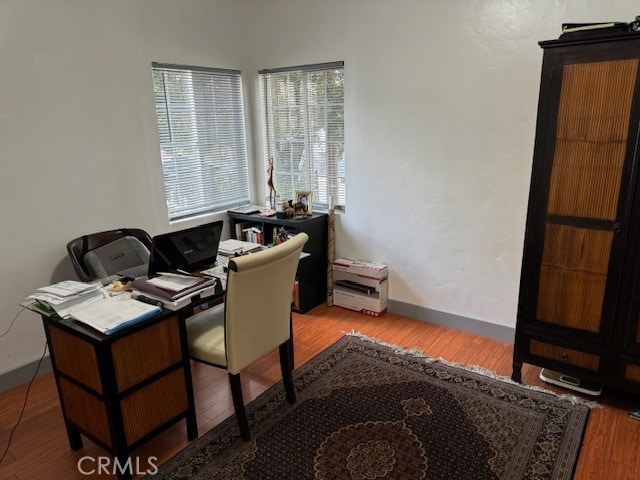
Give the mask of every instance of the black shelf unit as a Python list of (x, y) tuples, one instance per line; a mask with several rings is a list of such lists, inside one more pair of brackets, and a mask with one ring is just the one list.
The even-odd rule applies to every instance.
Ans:
[(303, 232), (310, 237), (303, 250), (310, 255), (300, 261), (296, 276), (299, 286), (299, 308), (294, 306), (294, 311), (304, 313), (326, 301), (327, 289), (327, 268), (328, 264), (327, 251), (328, 218), (326, 213), (315, 213), (308, 217), (281, 219), (274, 217), (264, 217), (257, 214), (243, 214), (228, 212), (231, 238), (238, 239), (236, 232), (236, 225), (241, 224), (246, 227), (256, 226), (262, 230), (264, 239), (262, 243), (268, 245), (272, 243), (274, 227), (277, 231), (282, 226), (289, 232), (293, 234)]

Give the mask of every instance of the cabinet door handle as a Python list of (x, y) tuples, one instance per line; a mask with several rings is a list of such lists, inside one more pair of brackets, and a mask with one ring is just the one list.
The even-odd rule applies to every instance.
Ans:
[(561, 354), (561, 358), (565, 361), (569, 361), (569, 357), (568, 353), (564, 352)]
[(613, 227), (613, 232), (616, 233), (620, 233), (622, 229), (622, 227), (621, 223), (615, 223)]

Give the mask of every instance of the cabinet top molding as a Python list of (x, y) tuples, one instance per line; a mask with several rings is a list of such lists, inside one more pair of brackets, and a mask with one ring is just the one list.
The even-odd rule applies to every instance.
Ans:
[(581, 36), (540, 41), (539, 44), (542, 48), (549, 48), (558, 47), (599, 43), (617, 41), (621, 41), (640, 40), (640, 31), (633, 31), (629, 32), (605, 33), (601, 35), (597, 34), (588, 34)]

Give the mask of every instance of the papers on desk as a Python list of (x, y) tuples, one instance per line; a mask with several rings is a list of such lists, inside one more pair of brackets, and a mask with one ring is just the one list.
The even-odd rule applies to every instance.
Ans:
[(244, 254), (256, 251), (262, 249), (263, 245), (256, 243), (244, 241), (233, 239), (228, 239), (220, 242), (218, 249), (219, 253), (225, 255), (229, 255)]
[(209, 269), (201, 271), (201, 274), (212, 277), (216, 277), (221, 282), (222, 290), (226, 290), (227, 273), (226, 272), (226, 264), (224, 265), (217, 265)]
[(72, 318), (89, 326), (105, 334), (110, 334), (121, 329), (159, 314), (162, 310), (160, 307), (139, 302), (125, 296), (117, 296), (98, 300), (87, 304), (83, 304), (73, 307), (69, 313)]
[(244, 214), (250, 214), (259, 212), (266, 208), (261, 206), (253, 205), (243, 205), (245, 206), (241, 206), (233, 207), (227, 210), (228, 212)]
[(66, 280), (49, 286), (38, 288), (37, 292), (44, 294), (49, 294), (61, 298), (67, 298), (77, 296), (100, 288), (100, 284), (82, 282), (70, 280)]
[(220, 278), (221, 275), (224, 275), (226, 278), (226, 271), (228, 267), (229, 257), (222, 255), (218, 255), (214, 266), (208, 269), (199, 272), (203, 275), (212, 277), (216, 277)]
[(176, 292), (183, 290), (198, 284), (201, 279), (198, 277), (177, 274), (167, 273), (159, 273), (157, 277), (149, 278), (146, 283), (154, 286)]
[(26, 297), (38, 302), (51, 309), (59, 316), (63, 318), (69, 317), (70, 309), (80, 304), (89, 303), (102, 299), (107, 298), (108, 294), (103, 290), (99, 284), (74, 281), (69, 280), (57, 283), (49, 286), (38, 288), (35, 293)]

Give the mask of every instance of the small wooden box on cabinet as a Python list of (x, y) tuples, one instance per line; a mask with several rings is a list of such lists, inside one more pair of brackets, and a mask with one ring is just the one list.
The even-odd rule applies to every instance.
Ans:
[(518, 307), (512, 378), (520, 382), (522, 364), (526, 362), (614, 387), (640, 392), (640, 237), (640, 193), (638, 181), (640, 118), (640, 35), (634, 32), (597, 37), (582, 37), (541, 42), (544, 51), (533, 162)]

